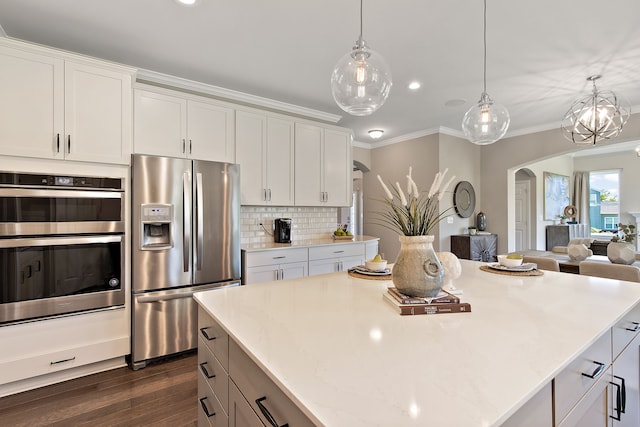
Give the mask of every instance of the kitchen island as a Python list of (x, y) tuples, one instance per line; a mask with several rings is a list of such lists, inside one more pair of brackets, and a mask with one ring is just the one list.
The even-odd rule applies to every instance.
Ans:
[[(518, 277), (496, 274), (480, 270), (481, 262), (461, 260), (464, 273), (454, 284), (464, 292), (460, 299), (471, 304), (472, 313), (401, 316), (382, 298), (392, 281), (356, 279), (343, 272), (252, 285), (195, 294), (195, 298), (205, 313), (221, 326), (228, 336), (307, 417), (314, 424), (330, 426), (396, 426), (411, 425), (456, 426), (498, 426), (533, 399), (541, 402), (542, 412), (552, 411), (551, 382), (593, 345), (609, 340), (613, 328), (628, 316), (640, 301), (640, 286), (633, 283), (546, 271), (542, 276)], [(636, 403), (628, 396), (627, 410)]]

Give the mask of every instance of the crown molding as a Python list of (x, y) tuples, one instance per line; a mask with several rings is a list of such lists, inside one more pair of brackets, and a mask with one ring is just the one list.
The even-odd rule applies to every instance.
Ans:
[(209, 95), (231, 101), (239, 102), (252, 105), (298, 115), (335, 124), (342, 118), (342, 116), (283, 102), (220, 87), (144, 69), (139, 69), (137, 75), (137, 80), (141, 82), (163, 85), (175, 88), (192, 91)]

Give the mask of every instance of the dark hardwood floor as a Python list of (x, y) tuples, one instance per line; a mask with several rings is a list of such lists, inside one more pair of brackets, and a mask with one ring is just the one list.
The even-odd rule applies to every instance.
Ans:
[(0, 425), (5, 426), (133, 426), (197, 426), (197, 357), (195, 353), (190, 353), (150, 364), (144, 369), (133, 371), (126, 367), (96, 374), (9, 396), (0, 399)]

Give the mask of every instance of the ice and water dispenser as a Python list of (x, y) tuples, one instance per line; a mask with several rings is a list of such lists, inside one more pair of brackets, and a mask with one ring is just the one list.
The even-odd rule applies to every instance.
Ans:
[(171, 248), (173, 244), (171, 236), (173, 206), (169, 204), (141, 204), (141, 227), (142, 229), (140, 245), (142, 250), (159, 250)]

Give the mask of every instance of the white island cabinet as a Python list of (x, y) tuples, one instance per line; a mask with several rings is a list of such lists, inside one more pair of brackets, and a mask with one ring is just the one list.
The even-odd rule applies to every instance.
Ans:
[[(426, 425), (449, 426), (598, 426), (637, 425), (638, 401), (637, 387), (639, 359), (640, 288), (634, 283), (548, 271), (541, 276), (515, 277), (480, 271), (481, 262), (462, 260), (462, 275), (454, 284), (463, 291), (462, 300), (471, 304), (471, 313), (401, 316), (382, 299), (391, 281), (358, 279), (341, 272), (199, 293), (194, 296), (204, 313), (223, 329), (229, 340), (230, 388), (241, 395), (252, 410), (246, 414), (261, 417), (262, 409), (254, 403), (260, 398), (241, 380), (235, 381), (233, 363), (252, 363), (260, 374), (304, 416), (302, 421), (325, 426), (407, 426)], [(278, 424), (296, 425), (291, 417), (267, 393), (265, 406)], [(612, 419), (620, 414), (621, 423)]]
[(120, 164), (128, 164), (131, 152), (132, 124), (132, 79), (135, 69), (106, 62), (12, 40), (0, 38), (0, 92), (3, 96), (0, 111), (3, 121), (0, 127), (0, 154), (8, 155)]

